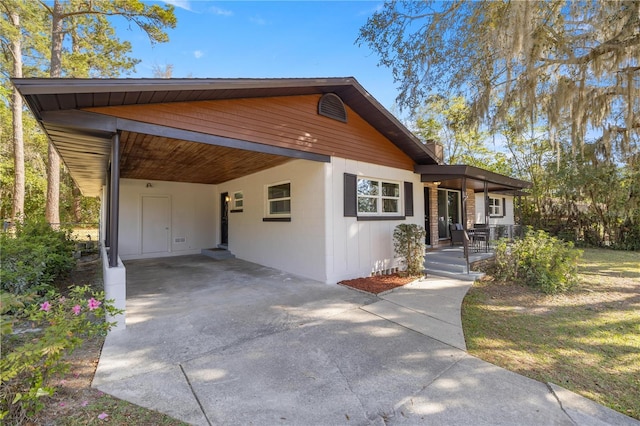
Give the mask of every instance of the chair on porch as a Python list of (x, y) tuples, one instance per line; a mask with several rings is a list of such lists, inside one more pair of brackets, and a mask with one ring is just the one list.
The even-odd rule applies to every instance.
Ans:
[(476, 251), (480, 251), (482, 248), (486, 252), (488, 252), (489, 248), (490, 230), (489, 226), (485, 224), (474, 224), (473, 237), (474, 247)]
[(464, 245), (465, 237), (465, 232), (460, 222), (455, 224), (449, 224), (449, 228), (451, 239), (451, 245), (459, 244)]

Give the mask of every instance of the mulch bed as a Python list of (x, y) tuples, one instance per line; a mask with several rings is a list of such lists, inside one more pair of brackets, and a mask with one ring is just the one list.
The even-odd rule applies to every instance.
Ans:
[(374, 294), (378, 294), (392, 289), (398, 287), (403, 286), (418, 279), (420, 277), (410, 276), (404, 276), (397, 274), (392, 274), (388, 275), (379, 275), (363, 278), (358, 278), (339, 282), (339, 284)]

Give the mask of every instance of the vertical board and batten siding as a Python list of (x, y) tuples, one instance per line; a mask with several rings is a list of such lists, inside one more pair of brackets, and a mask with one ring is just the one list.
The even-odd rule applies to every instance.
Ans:
[(304, 95), (302, 96), (258, 98), (167, 103), (89, 108), (85, 110), (107, 115), (176, 128), (286, 148), (343, 158), (407, 170), (413, 170), (414, 161), (366, 121), (346, 105), (348, 123), (342, 122), (319, 115), (317, 111), (320, 95)]
[[(323, 282), (327, 281), (325, 262), (325, 194), (326, 190), (325, 177), (328, 164), (301, 160), (295, 160), (284, 164), (218, 185), (219, 194), (227, 192), (230, 196), (239, 191), (243, 192), (243, 206), (241, 210), (229, 212), (228, 237), (228, 248), (237, 258), (257, 263)], [(287, 181), (291, 184), (291, 220), (284, 222), (262, 221), (266, 214), (266, 186)]]
[[(423, 185), (420, 181), (420, 176), (410, 171), (346, 159), (333, 157), (331, 163), (326, 166), (327, 170), (326, 177), (327, 194), (334, 194), (326, 197), (326, 252), (327, 282), (334, 283), (346, 279), (366, 276), (395, 266), (393, 242), (393, 231), (398, 224), (407, 223), (424, 224), (424, 203), (416, 200), (422, 200)], [(354, 206), (349, 206), (345, 209), (345, 200), (354, 200), (346, 191), (353, 186), (351, 181), (358, 177), (365, 177), (398, 182), (401, 184), (403, 201), (407, 199), (406, 191), (411, 191), (412, 209), (407, 210), (410, 206), (406, 204), (404, 213), (413, 213), (402, 220), (358, 221), (353, 212)]]

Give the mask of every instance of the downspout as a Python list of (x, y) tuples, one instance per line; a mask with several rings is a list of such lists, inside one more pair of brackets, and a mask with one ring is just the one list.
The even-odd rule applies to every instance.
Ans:
[(111, 156), (110, 185), (111, 189), (110, 191), (109, 228), (110, 241), (109, 260), (109, 267), (118, 267), (118, 236), (119, 214), (119, 182), (120, 178), (119, 159), (119, 153), (120, 137), (119, 133), (115, 133), (112, 137)]

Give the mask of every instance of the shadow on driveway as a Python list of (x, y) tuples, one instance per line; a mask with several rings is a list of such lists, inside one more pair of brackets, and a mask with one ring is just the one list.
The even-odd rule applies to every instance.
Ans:
[(428, 279), (415, 286), (385, 296), (386, 300), (336, 285), (328, 285), (236, 259), (218, 261), (202, 256), (186, 256), (127, 262), (127, 329), (111, 333), (106, 339), (93, 386), (112, 395), (196, 425), (225, 424), (377, 425), (390, 424), (573, 424), (548, 386), (476, 359), (456, 346), (456, 336), (452, 345), (424, 334), (405, 322), (417, 322), (408, 314), (423, 315), (451, 325), (460, 319), (453, 317), (442, 301), (431, 294), (440, 281)]

